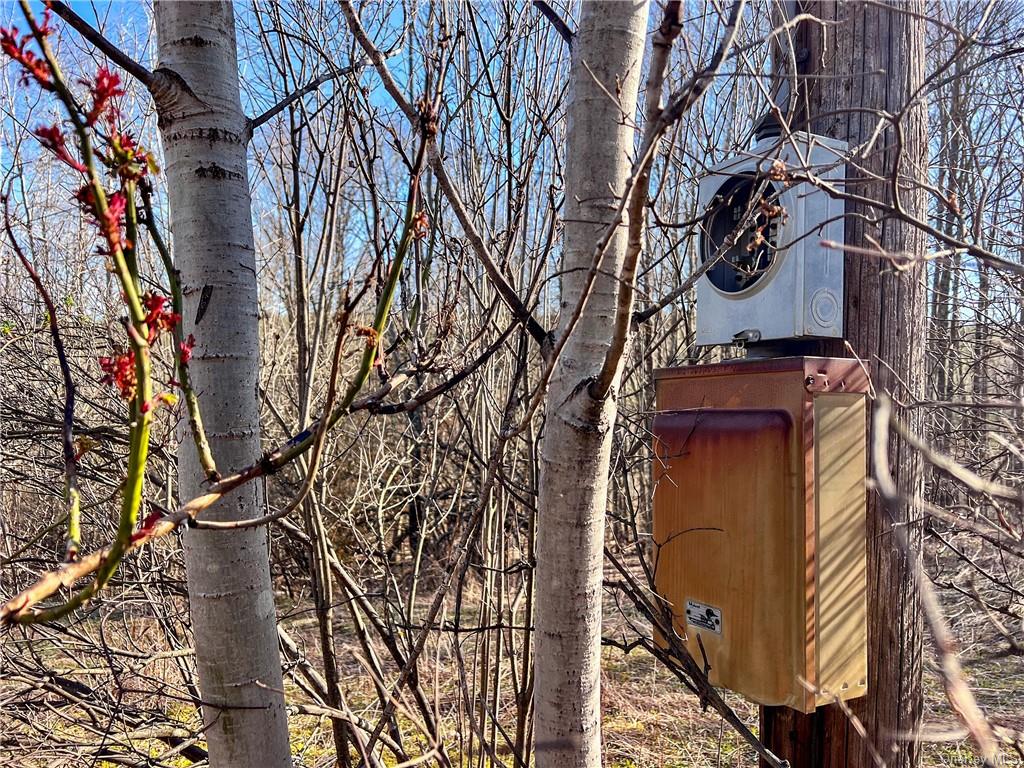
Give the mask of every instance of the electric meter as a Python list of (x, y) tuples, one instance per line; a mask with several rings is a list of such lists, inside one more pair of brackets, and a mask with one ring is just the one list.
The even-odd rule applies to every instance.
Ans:
[(785, 138), (773, 137), (760, 141), (749, 152), (717, 164), (699, 184), (698, 203), (704, 214), (699, 233), (699, 256), (702, 264), (712, 263), (696, 285), (697, 345), (731, 344), (740, 341), (841, 337), (843, 333), (843, 251), (822, 246), (822, 241), (844, 242), (844, 204), (819, 186), (799, 179), (810, 176), (841, 189), (845, 174), (845, 143), (825, 137), (797, 132)]

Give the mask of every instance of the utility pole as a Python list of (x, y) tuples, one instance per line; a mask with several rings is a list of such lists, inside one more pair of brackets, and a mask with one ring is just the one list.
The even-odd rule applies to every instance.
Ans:
[[(903, 0), (884, 5), (847, 1), (808, 0), (786, 4), (788, 13), (808, 13), (820, 20), (803, 22), (794, 30), (792, 50), (777, 63), (795, 62), (797, 70), (787, 118), (790, 130), (805, 130), (843, 140), (851, 146), (846, 192), (892, 206), (896, 197), (901, 210), (921, 220), (927, 217), (924, 183), (927, 170), (926, 104), (918, 95), (924, 79), (924, 0)], [(848, 702), (853, 714), (863, 723), (869, 740), (889, 768), (917, 768), (921, 751), (915, 739), (922, 715), (921, 663), (923, 626), (919, 598), (912, 580), (911, 564), (891, 532), (915, 516), (906, 506), (890, 516), (873, 492), (868, 493), (868, 695)], [(857, 356), (871, 366), (875, 391), (891, 393), (899, 403), (923, 396), (925, 328), (925, 278), (923, 261), (897, 263), (889, 258), (848, 250), (845, 260), (845, 341), (821, 342), (813, 353), (841, 357)], [(829, 705), (808, 716), (784, 707), (761, 708), (761, 737), (765, 745), (796, 768), (873, 768), (876, 762), (868, 745), (838, 705)], [(915, 226), (874, 206), (847, 200), (845, 244), (857, 249), (920, 257), (924, 253), (925, 237)], [(893, 475), (903, 492), (916, 496), (923, 486), (920, 460), (910, 448), (891, 438), (889, 449)], [(913, 522), (905, 528), (915, 557), (920, 558), (921, 527)], [(913, 427), (916, 419), (911, 409), (900, 416)]]

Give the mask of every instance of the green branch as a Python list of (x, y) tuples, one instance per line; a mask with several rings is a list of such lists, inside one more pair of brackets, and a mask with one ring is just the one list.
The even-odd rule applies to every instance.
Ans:
[[(184, 397), (191, 431), (197, 454), (207, 480), (215, 483), (221, 477), (216, 465), (209, 442), (206, 435), (198, 398), (193, 388), (187, 362), (182, 355), (186, 341), (183, 335), (182, 323), (177, 323), (172, 330), (172, 338), (174, 346), (175, 374)], [(140, 187), (145, 216), (143, 222), (162, 260), (168, 279), (173, 312), (181, 316), (183, 312), (183, 296), (180, 279), (180, 274), (173, 262), (171, 254), (156, 225), (152, 203), (151, 190), (146, 183)]]
[[(134, 253), (128, 258), (119, 239), (107, 237), (111, 257), (130, 316), (126, 325), (130, 347), (134, 353), (136, 388), (130, 411), (131, 422), (128, 466), (123, 488), (117, 535), (98, 567), (95, 580), (62, 605), (36, 615), (38, 621), (60, 618), (86, 603), (109, 581), (132, 542), (141, 502), (153, 410), (150, 355), (147, 337), (146, 313), (140, 297), (138, 272)], [(53, 78), (54, 89), (74, 127), (92, 195), (93, 212), (101, 228), (111, 226), (108, 220), (109, 206), (102, 180), (98, 171), (89, 127), (82, 118), (80, 107), (69, 89), (45, 34), (38, 24), (26, 0), (21, 0), (20, 5), (33, 36), (42, 51)], [(137, 232), (136, 208), (133, 203), (126, 206), (126, 232)], [(134, 185), (129, 183), (125, 192), (134, 194)], [(77, 522), (72, 522), (72, 528), (77, 528)]]

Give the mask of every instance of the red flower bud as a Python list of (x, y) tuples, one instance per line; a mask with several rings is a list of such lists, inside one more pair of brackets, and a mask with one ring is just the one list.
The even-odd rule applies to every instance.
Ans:
[(94, 80), (82, 79), (79, 82), (88, 87), (93, 101), (92, 106), (85, 116), (87, 124), (91, 126), (95, 124), (103, 113), (107, 112), (109, 121), (117, 118), (118, 112), (112, 103), (112, 99), (124, 95), (126, 91), (121, 86), (121, 80), (118, 74), (110, 71), (107, 67), (101, 66), (98, 70)]
[[(22, 66), (23, 71), (19, 83), (25, 86), (34, 79), (44, 90), (53, 91), (54, 86), (48, 64), (45, 60), (26, 48), (27, 44), (33, 40), (31, 33), (23, 36), (19, 39), (17, 27), (0, 28), (0, 51)], [(51, 29), (48, 25), (48, 15), (39, 30), (45, 35), (49, 34)]]
[(40, 126), (34, 131), (34, 135), (39, 139), (42, 145), (48, 149), (60, 160), (79, 172), (86, 172), (86, 167), (72, 156), (67, 146), (65, 136), (57, 124), (49, 126)]
[(116, 387), (122, 399), (127, 400), (133, 399), (136, 388), (135, 355), (133, 349), (127, 352), (111, 357), (99, 357), (100, 368), (106, 373), (99, 381), (103, 384)]
[(92, 186), (88, 182), (77, 190), (74, 196), (85, 212), (95, 215), (95, 196)]
[(100, 229), (108, 244), (111, 254), (122, 246), (122, 231), (127, 202), (125, 195), (119, 191), (109, 197), (107, 209), (99, 223)]
[(139, 527), (132, 535), (131, 540), (133, 543), (144, 537), (152, 532), (152, 528), (163, 518), (163, 514), (159, 511), (153, 511), (144, 518)]
[(191, 359), (196, 341), (193, 334), (189, 334), (188, 338), (179, 344), (180, 360), (183, 365), (187, 365)]
[(412, 222), (413, 239), (423, 239), (428, 236), (430, 229), (430, 220), (426, 211), (421, 210), (414, 215)]
[(142, 303), (147, 312), (145, 320), (149, 330), (147, 341), (152, 345), (161, 331), (171, 331), (181, 320), (180, 314), (167, 311), (164, 308), (168, 301), (168, 297), (147, 291), (142, 298)]

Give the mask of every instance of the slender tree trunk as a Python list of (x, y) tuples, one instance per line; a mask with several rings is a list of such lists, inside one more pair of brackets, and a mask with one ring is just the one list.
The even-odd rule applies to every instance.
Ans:
[[(829, 23), (827, 34), (818, 24), (807, 25), (806, 61), (816, 68), (804, 89), (812, 131), (849, 141), (851, 148), (867, 140), (883, 118), (864, 109), (900, 112), (924, 81), (924, 0), (883, 5), (824, 1), (804, 3), (805, 9)], [(868, 695), (849, 703), (889, 768), (914, 768), (920, 764), (920, 745), (915, 739), (922, 717), (921, 661), (923, 628), (919, 597), (913, 584), (910, 563), (892, 535), (893, 524), (905, 524), (914, 514), (903, 507), (893, 520), (872, 492), (868, 506)], [(860, 358), (872, 363), (875, 388), (894, 393), (900, 403), (924, 396), (925, 276), (922, 261), (902, 271), (885, 259), (846, 256), (845, 316), (847, 340)], [(837, 706), (832, 705), (807, 716), (785, 708), (762, 708), (762, 739), (769, 748), (797, 768), (873, 768), (875, 763), (866, 745)], [(907, 212), (923, 220), (927, 216), (925, 195), (919, 186), (927, 169), (926, 111), (920, 102), (907, 109), (901, 120), (902, 155), (898, 155), (896, 132), (887, 124), (873, 150), (847, 166), (849, 192), (891, 204), (894, 198), (888, 181), (899, 167), (901, 204)], [(875, 224), (880, 212), (863, 205), (847, 203), (846, 243), (869, 249), (875, 241), (888, 252), (923, 255), (926, 243), (922, 232), (895, 217), (885, 217)], [(902, 490), (912, 495), (921, 492), (921, 459), (899, 440), (890, 441), (891, 470)], [(921, 526), (913, 523), (906, 528), (914, 558), (920, 558)], [(841, 344), (824, 344), (823, 353), (840, 356), (848, 354)], [(910, 410), (900, 416), (920, 433), (917, 414)]]
[[(240, 105), (233, 10), (228, 2), (175, 2), (157, 0), (155, 14), (161, 78), (155, 92), (165, 159), (174, 251), (184, 290), (184, 333), (194, 333), (198, 344), (190, 365), (193, 383), (202, 398), (207, 432), (215, 457), (223, 470), (244, 467), (261, 454), (257, 391), (259, 363), (257, 285), (246, 158), (246, 120)], [(193, 631), (211, 766), (272, 767), (291, 765), (266, 528), (229, 531), (187, 531), (184, 538)], [(244, 486), (208, 512), (211, 520), (239, 520), (260, 514), (257, 485)], [(203, 491), (204, 477), (190, 441), (182, 439), (178, 460), (181, 497), (190, 498)]]
[[(601, 370), (613, 333), (618, 283), (613, 277), (621, 270), (627, 242), (625, 223), (608, 248), (581, 318), (556, 364), (547, 398), (546, 422), (540, 450), (541, 469), (536, 549), (535, 700), (537, 768), (598, 768), (600, 764), (600, 643), (604, 522), (612, 434), (617, 408), (614, 391), (600, 402), (589, 396), (588, 385)], [(648, 14), (647, 2), (584, 2), (573, 46), (565, 172), (565, 221), (559, 340), (584, 295), (595, 248), (629, 176), (634, 136), (633, 128)]]
[[(936, 399), (944, 400), (949, 398), (950, 383), (952, 379), (951, 372), (955, 363), (956, 353), (948, 334), (951, 302), (950, 291), (951, 277), (953, 269), (953, 258), (949, 257), (935, 261), (933, 268), (934, 272), (932, 306), (933, 333), (935, 341), (935, 375), (933, 379), (933, 395)], [(955, 168), (952, 159), (956, 154), (950, 151), (951, 143), (949, 136), (949, 120), (941, 119), (939, 124), (941, 155), (938, 184), (939, 189), (947, 194), (955, 188)], [(948, 232), (953, 226), (948, 211), (939, 225)], [(936, 445), (942, 449), (946, 447), (942, 442)], [(960, 80), (956, 80), (955, 87), (959, 86)]]

